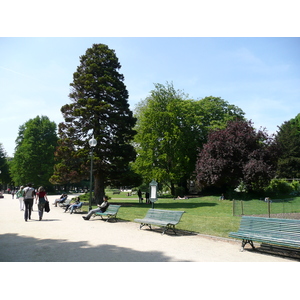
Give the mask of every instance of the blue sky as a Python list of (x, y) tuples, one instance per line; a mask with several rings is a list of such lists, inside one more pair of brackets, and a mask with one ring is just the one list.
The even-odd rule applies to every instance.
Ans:
[(119, 71), (125, 76), (125, 84), (129, 92), (129, 103), (132, 109), (141, 100), (148, 96), (155, 83), (173, 82), (174, 88), (185, 91), (192, 99), (199, 99), (208, 96), (220, 97), (232, 104), (240, 107), (253, 122), (256, 128), (265, 127), (269, 133), (275, 132), (282, 123), (295, 117), (300, 111), (300, 38), (255, 38), (247, 37), (243, 38), (175, 37), (127, 37), (101, 38), (83, 37), (57, 38), (47, 37), (43, 38), (33, 37), (1, 37), (0, 42), (0, 83), (1, 97), (0, 142), (9, 156), (13, 154), (19, 126), (38, 115), (47, 115), (51, 121), (58, 123), (63, 121), (60, 110), (63, 105), (70, 102), (68, 96), (73, 74), (79, 64), (79, 58), (93, 43), (103, 43), (115, 50), (122, 67)]

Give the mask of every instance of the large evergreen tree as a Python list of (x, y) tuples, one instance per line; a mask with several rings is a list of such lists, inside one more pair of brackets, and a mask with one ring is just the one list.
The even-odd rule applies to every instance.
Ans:
[(300, 178), (300, 113), (294, 118), (284, 123), (279, 127), (279, 131), (277, 134), (277, 140), (281, 148), (281, 154), (278, 161), (277, 175), (281, 178)]
[(94, 165), (93, 172), (95, 180), (95, 197), (97, 204), (102, 201), (105, 186), (109, 184), (125, 184), (129, 169), (128, 164), (135, 159), (135, 150), (130, 143), (135, 133), (133, 129), (136, 121), (129, 107), (128, 100), (128, 92), (124, 83), (124, 76), (118, 72), (121, 67), (114, 50), (103, 44), (94, 44), (91, 48), (87, 49), (86, 53), (80, 57), (80, 64), (73, 76), (72, 89), (69, 95), (72, 103), (65, 105), (61, 108), (65, 121), (59, 124), (59, 145), (56, 155), (59, 162), (52, 180), (63, 184), (68, 177), (78, 181), (89, 177), (89, 167), (90, 153), (89, 141), (93, 136), (97, 141), (97, 145), (94, 150)]
[(29, 182), (34, 183), (35, 187), (41, 186), (50, 187), (49, 179), (53, 172), (54, 160), (54, 152), (57, 145), (56, 125), (55, 122), (51, 122), (47, 116), (38, 116), (37, 117), (28, 121), (23, 125), (20, 126), (18, 136), (16, 140), (16, 149), (14, 157), (11, 163), (11, 169), (10, 167), (11, 176), (16, 185), (23, 185)]

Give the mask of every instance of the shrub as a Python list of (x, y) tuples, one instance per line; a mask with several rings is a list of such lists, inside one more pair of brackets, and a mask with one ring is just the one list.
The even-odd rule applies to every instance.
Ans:
[(293, 190), (293, 189), (292, 185), (287, 182), (286, 180), (280, 179), (272, 179), (268, 187), (264, 188), (267, 193), (278, 194), (288, 194), (292, 192)]

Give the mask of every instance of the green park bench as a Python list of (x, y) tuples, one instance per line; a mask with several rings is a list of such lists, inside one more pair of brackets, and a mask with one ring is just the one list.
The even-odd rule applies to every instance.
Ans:
[(149, 209), (146, 215), (143, 219), (136, 219), (133, 221), (140, 223), (140, 229), (145, 225), (152, 229), (151, 226), (152, 225), (163, 227), (163, 235), (168, 229), (172, 229), (176, 235), (175, 227), (179, 222), (184, 212), (185, 211), (158, 210), (160, 209)]
[(230, 232), (228, 236), (242, 240), (242, 246), (241, 251), (243, 251), (246, 244), (249, 243), (252, 247), (254, 249), (253, 241), (277, 246), (286, 247), (291, 250), (300, 248), (300, 220), (285, 219), (269, 218), (246, 216), (242, 216), (239, 230), (236, 232)]
[(118, 211), (121, 206), (122, 205), (116, 205), (110, 204), (105, 212), (97, 212), (93, 215), (96, 216), (100, 216), (102, 220), (104, 215), (105, 217), (106, 215), (106, 221), (113, 219), (117, 220), (116, 218)]

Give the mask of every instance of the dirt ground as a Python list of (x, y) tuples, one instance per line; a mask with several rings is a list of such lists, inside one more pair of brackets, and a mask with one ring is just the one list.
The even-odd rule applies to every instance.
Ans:
[[(51, 211), (45, 214), (42, 221), (38, 220), (37, 206), (35, 204), (31, 220), (24, 222), (23, 212), (19, 208), (19, 201), (6, 194), (4, 198), (0, 200), (0, 262), (7, 262), (293, 262), (298, 261), (293, 258), (253, 251), (249, 248), (243, 252), (240, 252), (241, 242), (230, 239), (225, 239), (192, 234), (185, 232), (179, 232), (178, 236), (171, 234), (162, 235), (159, 228), (151, 231), (147, 229), (139, 230), (139, 224), (120, 220), (116, 222), (106, 222), (97, 217), (87, 221), (83, 220), (81, 213), (68, 214), (62, 208), (50, 205)], [(50, 204), (59, 196), (49, 196)]]

